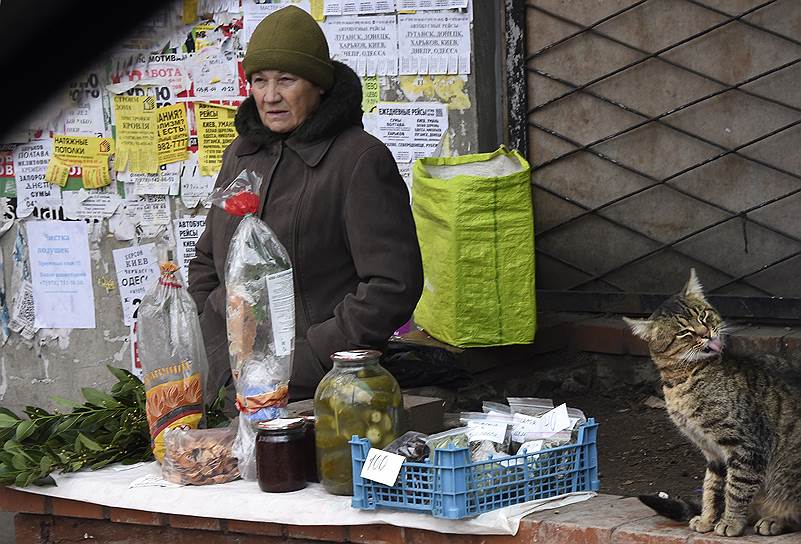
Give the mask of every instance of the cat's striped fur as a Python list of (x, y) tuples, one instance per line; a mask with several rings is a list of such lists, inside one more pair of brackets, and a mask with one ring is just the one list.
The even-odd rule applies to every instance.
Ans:
[(634, 333), (648, 343), (652, 360), (660, 372), (668, 413), (679, 429), (701, 449), (708, 463), (704, 480), (701, 513), (690, 520), (689, 526), (697, 532), (714, 531), (723, 536), (740, 536), (751, 522), (757, 534), (772, 535), (801, 529), (801, 378), (790, 366), (775, 358), (753, 354), (746, 357), (731, 354), (723, 349), (724, 324), (719, 314), (707, 301), (694, 270), (690, 271), (689, 281), (681, 292), (664, 303), (646, 320), (624, 318)]

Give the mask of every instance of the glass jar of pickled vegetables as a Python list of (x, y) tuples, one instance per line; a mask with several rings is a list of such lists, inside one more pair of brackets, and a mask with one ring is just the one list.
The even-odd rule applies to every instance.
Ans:
[(399, 385), (393, 376), (379, 364), (380, 352), (371, 350), (355, 350), (334, 353), (331, 357), (334, 367), (322, 379), (316, 390), (314, 401), (315, 423), (315, 439), (319, 479), (329, 493), (340, 495), (352, 495), (352, 470), (350, 440), (354, 434), (369, 439), (373, 448), (382, 449), (402, 433), (402, 397)]

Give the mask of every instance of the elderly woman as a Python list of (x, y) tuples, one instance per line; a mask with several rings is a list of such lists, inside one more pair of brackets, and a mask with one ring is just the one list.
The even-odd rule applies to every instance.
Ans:
[[(246, 168), (263, 175), (259, 216), (271, 227), (288, 252), (294, 268), (296, 324), (295, 353), (289, 393), (292, 401), (312, 397), (319, 381), (330, 367), (329, 355), (336, 351), (357, 348), (382, 348), (393, 331), (409, 319), (422, 290), (422, 264), (406, 188), (388, 147), (361, 128), (361, 84), (356, 74), (345, 65), (331, 60), (325, 36), (310, 14), (291, 5), (268, 16), (256, 27), (243, 62), (252, 93), (240, 106), (234, 122), (239, 135), (226, 150), (216, 186), (227, 184)], [(223, 385), (230, 385), (225, 314), (225, 263), (230, 240), (239, 221), (216, 207), (209, 212), (205, 230), (197, 243), (195, 259), (189, 264), (189, 290), (197, 304), (210, 367), (207, 389), (214, 394)]]

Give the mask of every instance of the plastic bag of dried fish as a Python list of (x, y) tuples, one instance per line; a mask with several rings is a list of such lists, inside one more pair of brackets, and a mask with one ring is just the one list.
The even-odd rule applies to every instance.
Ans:
[(236, 434), (236, 426), (225, 428), (184, 430), (176, 428), (168, 430), (165, 434), (165, 453), (162, 469), (162, 477), (170, 482), (186, 485), (202, 485), (226, 483), (239, 478), (238, 461), (231, 451)]

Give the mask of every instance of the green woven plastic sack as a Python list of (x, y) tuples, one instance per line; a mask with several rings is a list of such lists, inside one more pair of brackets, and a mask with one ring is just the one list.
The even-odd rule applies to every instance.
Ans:
[(536, 308), (534, 284), (534, 234), (529, 164), (519, 153), (501, 148), (494, 152), (453, 157), (419, 159), (413, 167), (413, 211), (422, 254), (425, 280), (423, 292), (414, 314), (414, 321), (434, 337), (449, 344), (462, 347), (532, 343), (536, 329)]

